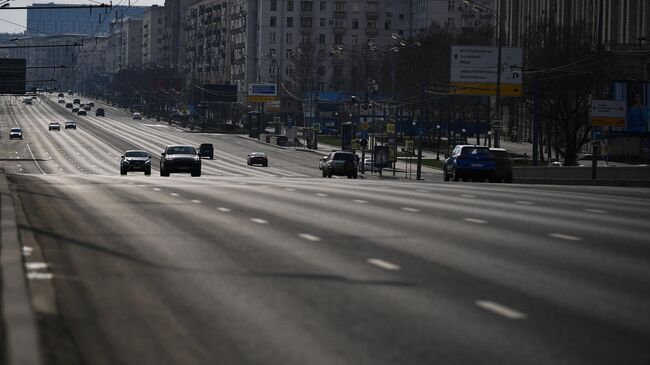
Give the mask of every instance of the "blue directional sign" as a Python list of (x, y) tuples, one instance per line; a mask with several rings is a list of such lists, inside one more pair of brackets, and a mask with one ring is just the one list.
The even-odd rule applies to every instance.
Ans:
[(248, 96), (277, 96), (277, 88), (275, 84), (248, 84)]
[(602, 141), (604, 138), (603, 131), (600, 129), (592, 129), (592, 141)]

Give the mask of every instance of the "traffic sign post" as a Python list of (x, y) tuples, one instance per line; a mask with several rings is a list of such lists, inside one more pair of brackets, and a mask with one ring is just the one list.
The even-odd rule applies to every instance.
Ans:
[[(449, 92), (455, 94), (478, 95), (496, 96), (497, 75), (499, 70), (498, 47), (466, 46), (452, 46), (451, 55), (451, 85), (457, 88)], [(522, 82), (523, 48), (513, 48), (501, 47), (502, 55), (500, 65), (501, 72), (500, 83), (500, 92), (501, 96), (521, 97), (523, 93)]]

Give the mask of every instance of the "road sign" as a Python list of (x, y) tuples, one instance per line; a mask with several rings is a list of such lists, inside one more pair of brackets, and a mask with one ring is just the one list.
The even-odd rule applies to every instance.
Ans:
[(313, 123), (312, 125), (312, 129), (317, 132), (320, 132), (321, 130), (321, 128), (320, 123)]
[(592, 136), (591, 137), (592, 141), (600, 141), (604, 139), (603, 131), (602, 130), (598, 128), (594, 128), (591, 132), (592, 132)]
[[(452, 46), (451, 57), (451, 84), (453, 88), (450, 93), (474, 95), (496, 95), (496, 89), (498, 65), (498, 47), (466, 46)], [(523, 52), (522, 48), (515, 48), (501, 47), (501, 96), (522, 96), (522, 78)]]
[(625, 127), (626, 105), (625, 101), (599, 100), (592, 100), (591, 113), (591, 126), (602, 126)]
[(409, 152), (413, 152), (414, 150), (414, 145), (412, 140), (406, 140), (405, 143), (405, 150)]
[(249, 84), (248, 89), (247, 100), (254, 102), (264, 102), (273, 101), (277, 99), (277, 86), (274, 84), (264, 84), (260, 83), (258, 84)]
[(386, 128), (387, 133), (392, 134), (396, 133), (395, 132), (395, 124), (388, 124), (387, 123)]

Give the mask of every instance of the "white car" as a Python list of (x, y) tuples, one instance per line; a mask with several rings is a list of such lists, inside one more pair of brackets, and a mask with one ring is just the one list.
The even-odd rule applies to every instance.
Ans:
[(51, 131), (53, 130), (60, 131), (60, 127), (61, 129), (60, 123), (56, 122), (50, 122), (48, 126), (48, 130)]
[(141, 113), (137, 112), (136, 112), (134, 113), (133, 114), (133, 119), (136, 120), (141, 120), (142, 118), (142, 117)]
[(19, 128), (12, 128), (10, 131), (10, 139), (14, 139), (15, 138), (23, 140), (22, 139), (22, 130)]

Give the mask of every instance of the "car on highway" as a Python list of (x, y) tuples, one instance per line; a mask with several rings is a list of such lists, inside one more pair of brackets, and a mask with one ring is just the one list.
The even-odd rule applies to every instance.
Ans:
[(328, 155), (326, 160), (323, 164), (323, 169), (322, 176), (330, 178), (334, 175), (339, 176), (346, 176), (349, 178), (358, 178), (357, 165), (357, 158), (355, 154), (349, 151), (334, 151)]
[(454, 181), (474, 179), (482, 180), (487, 179), (492, 182), (495, 180), (496, 164), (494, 155), (488, 147), (475, 145), (457, 145), (453, 150), (451, 154), (446, 154), (443, 169), (443, 177), (444, 181), (448, 181), (453, 178)]
[(172, 173), (190, 173), (192, 177), (197, 177), (201, 176), (201, 159), (194, 147), (185, 145), (171, 145), (166, 147), (160, 158), (160, 176), (168, 176)]
[(65, 107), (68, 109), (72, 109), (73, 108), (73, 104), (71, 103), (66, 103)]
[(151, 156), (147, 152), (139, 150), (128, 150), (121, 156), (120, 163), (120, 175), (127, 175), (128, 171), (140, 171), (144, 172), (144, 175), (151, 175)]
[(268, 157), (265, 153), (261, 152), (253, 152), (247, 155), (247, 165), (251, 166), (257, 164), (259, 164), (265, 167), (269, 166), (268, 165)]
[(91, 101), (86, 104), (90, 106), (90, 107), (94, 107), (94, 105), (95, 107), (94, 102)]
[(319, 160), (319, 162), (318, 164), (319, 170), (323, 170), (323, 166), (326, 161), (328, 157), (328, 155), (324, 155), (326, 156), (322, 156)]
[(78, 109), (77, 115), (80, 116), (85, 116), (87, 115), (86, 110), (82, 109), (80, 109), (79, 111)]
[(91, 106), (87, 103), (86, 102), (83, 106), (83, 109), (87, 111), (90, 111), (91, 110)]
[(74, 99), (73, 100), (73, 104), (80, 105), (81, 103), (80, 99), (76, 98)]
[(20, 139), (22, 140), (23, 133), (21, 129), (16, 127), (11, 129), (9, 135), (10, 139)]
[(214, 158), (214, 148), (213, 144), (209, 143), (204, 143), (199, 146), (198, 152), (199, 150), (199, 156), (203, 158), (207, 158), (212, 159)]
[(65, 99), (59, 99), (58, 102), (60, 104), (65, 104)]
[(137, 112), (134, 112), (132, 118), (135, 120), (141, 120), (142, 118), (142, 117), (141, 113)]
[(105, 110), (102, 108), (97, 108), (95, 112), (95, 116), (105, 116)]
[(66, 121), (64, 125), (64, 128), (67, 129), (77, 129), (77, 127), (76, 122), (72, 121)]
[(30, 98), (26, 98), (24, 99), (23, 99), (22, 103), (28, 105), (32, 105), (33, 103), (32, 104), (32, 99)]
[(62, 92), (58, 93), (58, 97), (60, 98), (64, 98), (65, 97), (64, 93), (60, 93)]
[(78, 113), (80, 109), (78, 108), (80, 107), (75, 106), (72, 108), (72, 112), (74, 113)]
[(48, 129), (50, 131), (55, 130), (60, 131), (60, 123), (56, 122), (51, 122), (50, 124), (49, 122)]
[(495, 181), (498, 182), (502, 181), (506, 183), (512, 183), (513, 179), (513, 163), (511, 159), (510, 159), (506, 150), (502, 148), (490, 148), (490, 151), (494, 154), (495, 162)]

